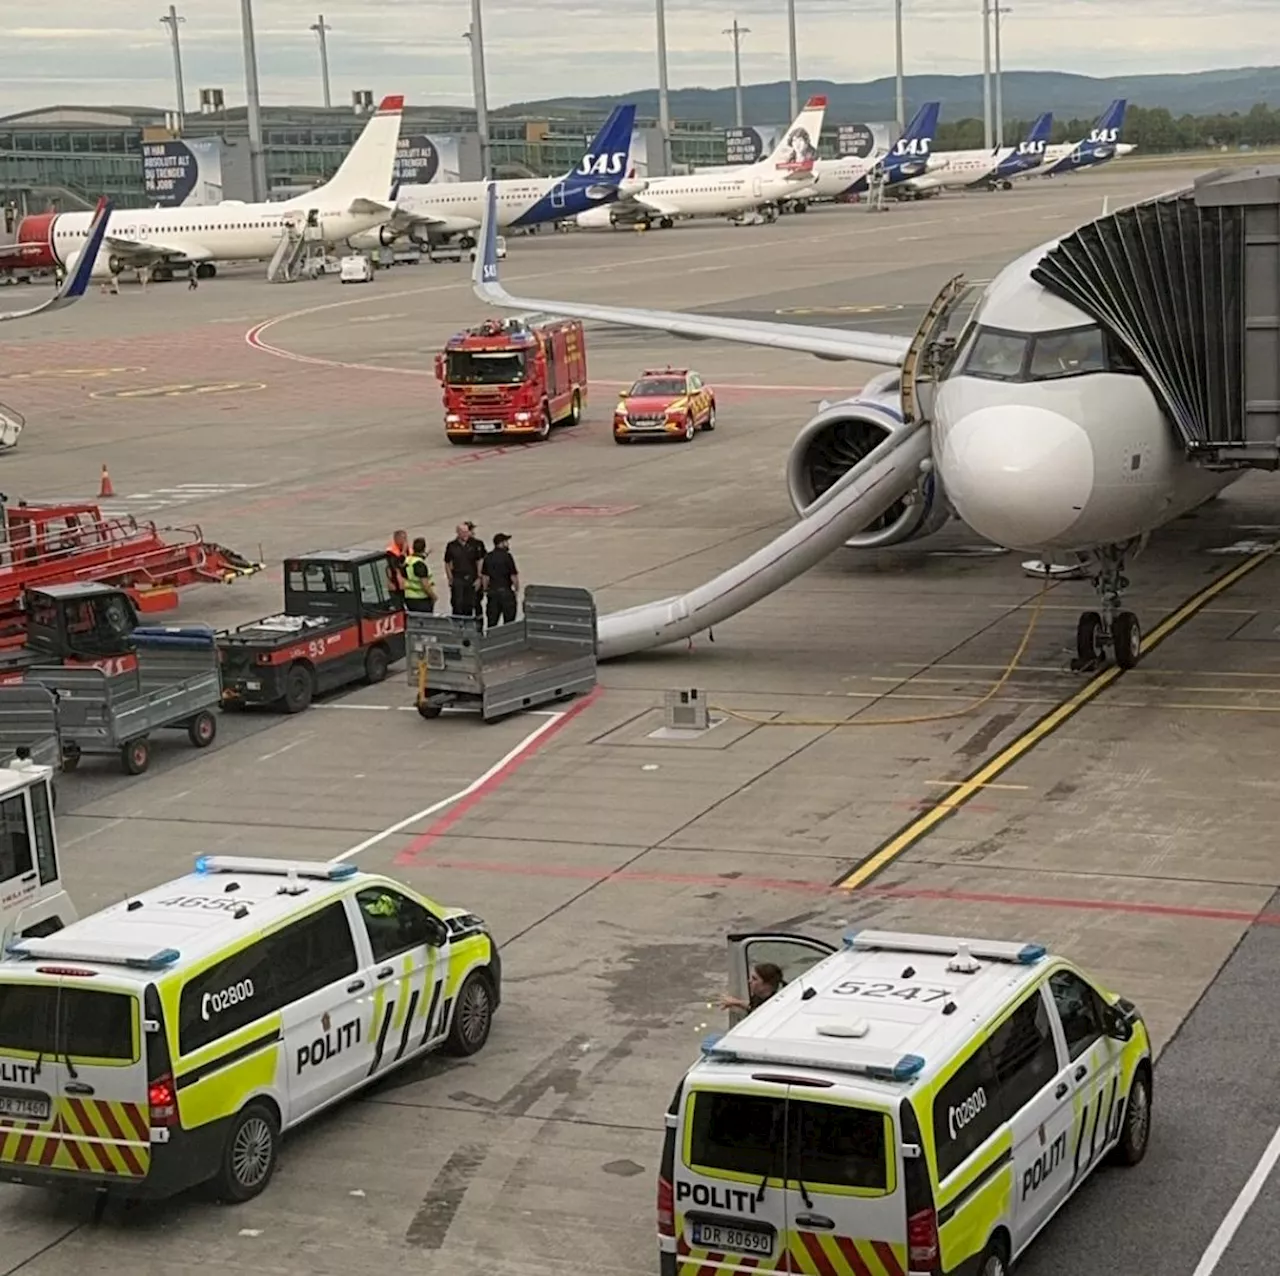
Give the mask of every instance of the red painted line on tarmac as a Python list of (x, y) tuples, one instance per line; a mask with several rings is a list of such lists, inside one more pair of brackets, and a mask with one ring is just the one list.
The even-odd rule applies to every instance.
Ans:
[(565, 712), (548, 729), (511, 757), (503, 767), (441, 815), (428, 829), (414, 838), (396, 857), (394, 863), (398, 866), (413, 866), (422, 854), (458, 820), (487, 796), (500, 787), (526, 762), (534, 756), (557, 734), (592, 704), (601, 695), (603, 688), (597, 687)]
[[(856, 894), (890, 900), (921, 900), (960, 903), (973, 903), (1184, 918), (1195, 920), (1227, 921), (1250, 925), (1280, 926), (1280, 914), (1174, 905), (1137, 901), (1113, 901), (892, 886), (870, 885), (859, 889)], [(849, 892), (823, 883), (749, 875), (690, 874), (624, 870), (605, 872), (587, 866), (515, 864), (497, 861), (475, 861), (444, 857), (427, 860), (413, 859), (417, 867), (516, 876), (560, 878), (692, 886), (746, 887), (849, 898)], [(445, 830), (434, 827), (421, 836), (434, 841)], [(461, 802), (440, 823), (450, 822), (462, 806)], [(542, 743), (542, 739), (534, 742), (534, 749)]]

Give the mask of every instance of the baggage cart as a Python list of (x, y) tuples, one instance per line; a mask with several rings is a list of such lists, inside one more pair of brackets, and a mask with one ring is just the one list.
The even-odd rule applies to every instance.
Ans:
[(17, 683), (0, 686), (0, 767), (5, 767), (24, 750), (32, 762), (58, 770), (62, 764), (58, 725), (58, 709), (55, 695), (46, 687), (36, 683)]
[(213, 712), (222, 699), (215, 630), (207, 626), (147, 627), (135, 629), (129, 637), (135, 659), (104, 667), (36, 665), (26, 671), (25, 685), (41, 684), (55, 695), (64, 771), (74, 769), (83, 755), (118, 754), (125, 774), (141, 775), (150, 763), (150, 734), (161, 729), (185, 729), (193, 746), (204, 749), (216, 738), (217, 720)]
[(415, 705), (423, 718), (437, 718), (446, 706), (464, 706), (477, 710), (486, 722), (592, 690), (597, 682), (597, 616), (593, 595), (583, 588), (531, 585), (524, 590), (524, 615), (517, 621), (481, 633), (475, 618), (406, 612), (408, 682), (415, 692)]

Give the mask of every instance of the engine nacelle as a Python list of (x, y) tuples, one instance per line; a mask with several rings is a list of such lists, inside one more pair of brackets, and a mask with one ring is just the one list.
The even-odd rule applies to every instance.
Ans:
[(613, 206), (607, 204), (597, 206), (579, 213), (576, 218), (577, 226), (584, 229), (606, 229), (615, 226), (615, 211)]
[[(900, 402), (900, 373), (895, 369), (871, 380), (861, 394), (839, 402), (823, 404), (815, 417), (803, 428), (794, 443), (787, 464), (788, 491), (794, 507), (800, 515), (861, 460), (891, 436), (904, 430)], [(922, 474), (914, 489), (865, 529), (845, 542), (848, 547), (865, 549), (889, 546), (937, 532), (951, 516), (935, 470)]]
[(377, 231), (378, 242), (383, 247), (391, 247), (401, 236), (403, 232), (398, 231), (394, 229), (388, 224), (383, 224)]

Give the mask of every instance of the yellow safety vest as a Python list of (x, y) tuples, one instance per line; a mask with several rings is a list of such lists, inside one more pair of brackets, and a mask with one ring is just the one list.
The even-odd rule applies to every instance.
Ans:
[(405, 558), (404, 567), (405, 580), (403, 592), (406, 599), (424, 599), (430, 597), (431, 578), (429, 572), (427, 576), (421, 577), (414, 574), (414, 567), (419, 563), (425, 563), (425, 559), (420, 556), (410, 555)]

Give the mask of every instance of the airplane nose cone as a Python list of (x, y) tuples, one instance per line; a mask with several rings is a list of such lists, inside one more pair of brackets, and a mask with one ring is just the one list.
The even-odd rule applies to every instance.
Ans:
[(1007, 547), (1022, 550), (1049, 548), (1079, 520), (1093, 490), (1094, 458), (1090, 438), (1076, 422), (1053, 411), (1031, 406), (1003, 405), (980, 409), (957, 420), (945, 437), (940, 467), (946, 492), (958, 514), (978, 534)]

